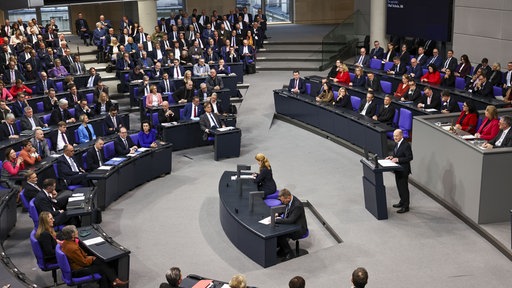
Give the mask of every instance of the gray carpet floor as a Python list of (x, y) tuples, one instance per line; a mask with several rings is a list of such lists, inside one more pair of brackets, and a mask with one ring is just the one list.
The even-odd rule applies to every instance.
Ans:
[[(360, 265), (369, 270), (369, 287), (509, 287), (512, 282), (512, 263), (480, 236), (435, 202), (411, 186), (411, 212), (401, 215), (397, 214), (389, 207), (389, 220), (378, 221), (364, 208), (362, 188), (360, 156), (328, 140), (286, 123), (273, 119), (273, 90), (288, 82), (292, 73), (266, 72), (247, 76), (244, 81), (251, 84), (239, 108), (238, 126), (243, 130), (241, 158), (214, 162), (212, 146), (173, 152), (173, 170), (171, 174), (140, 186), (113, 203), (103, 214), (102, 228), (118, 242), (131, 250), (130, 287), (156, 287), (165, 280), (164, 273), (172, 266), (179, 266), (184, 274), (194, 273), (218, 279), (228, 280), (236, 273), (245, 274), (250, 285), (261, 287), (287, 287), (288, 280), (298, 274), (306, 279), (307, 287), (350, 287), (350, 273)], [(310, 251), (308, 255), (264, 269), (245, 256), (232, 245), (223, 232), (219, 220), (218, 182), (223, 170), (234, 170), (237, 163), (251, 164), (254, 171), (258, 168), (253, 156), (259, 152), (265, 153), (271, 162), (278, 188), (287, 187), (302, 200), (309, 200), (344, 241), (338, 245), (311, 214), (307, 214), (311, 235), (300, 244)], [(17, 227), (4, 245), (16, 265), (39, 284), (51, 284), (51, 275), (38, 270), (27, 240), (31, 225), (27, 214), (20, 214)], [(390, 174), (385, 177), (388, 193), (388, 206), (398, 201), (394, 177)]]

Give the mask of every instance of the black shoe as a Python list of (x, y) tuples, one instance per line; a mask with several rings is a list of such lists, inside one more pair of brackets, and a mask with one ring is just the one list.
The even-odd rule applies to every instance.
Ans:
[(285, 252), (283, 251), (285, 250), (279, 249), (277, 251), (277, 256), (278, 258), (282, 258), (286, 256)]
[(407, 207), (402, 207), (401, 209), (397, 210), (397, 213), (401, 213), (399, 214), (405, 213), (409, 211), (409, 208)]
[(392, 207), (396, 208), (400, 208), (404, 205), (400, 203), (396, 203), (398, 204), (393, 204)]

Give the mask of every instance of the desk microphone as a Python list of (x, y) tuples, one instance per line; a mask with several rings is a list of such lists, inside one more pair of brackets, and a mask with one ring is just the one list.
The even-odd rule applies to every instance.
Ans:
[(236, 214), (238, 214), (239, 211), (238, 208), (236, 208), (234, 209)]

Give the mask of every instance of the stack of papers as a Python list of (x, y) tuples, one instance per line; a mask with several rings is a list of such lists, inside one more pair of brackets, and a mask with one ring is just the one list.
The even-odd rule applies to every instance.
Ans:
[(226, 127), (219, 128), (216, 130), (222, 132), (231, 130), (235, 129), (235, 127), (230, 126)]
[(263, 219), (259, 221), (258, 222), (262, 224), (268, 225), (271, 224), (271, 216), (267, 216), (269, 217)]
[[(251, 179), (253, 178), (252, 175), (240, 175), (240, 179)], [(236, 180), (237, 178), (237, 176), (235, 175), (233, 176), (231, 176), (231, 180)]]
[(379, 165), (385, 167), (396, 167), (400, 166), (398, 164), (391, 161), (392, 160), (385, 159), (382, 159), (378, 160)]
[(85, 197), (83, 196), (77, 196), (75, 197), (70, 197), (68, 198), (68, 202), (77, 201), (81, 201), (85, 199)]
[(101, 166), (96, 169), (101, 170), (109, 170), (114, 167), (112, 166)]
[(103, 238), (99, 237), (94, 237), (96, 238), (87, 239), (89, 240), (84, 240), (83, 243), (88, 246), (101, 243), (105, 242), (105, 240)]

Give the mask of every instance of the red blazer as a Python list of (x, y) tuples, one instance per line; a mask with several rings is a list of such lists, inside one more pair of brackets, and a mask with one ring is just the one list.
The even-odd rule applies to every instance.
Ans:
[(13, 100), (13, 97), (11, 93), (4, 87), (1, 92), (0, 99), (2, 99), (9, 102)]
[(403, 88), (403, 83), (399, 83), (398, 87), (397, 85), (397, 90), (395, 91), (394, 96), (398, 99), (399, 99), (404, 96), (404, 95), (408, 93), (409, 87), (408, 83), (407, 85), (406, 83), (405, 88)]
[[(486, 140), (491, 140), (498, 134), (499, 130), (499, 121), (498, 119), (494, 119), (490, 120), (486, 117), (485, 118), (480, 126), (479, 130), (476, 132), (480, 134), (480, 138)], [(485, 124), (490, 121), (487, 125)]]
[(427, 72), (426, 74), (421, 77), (422, 83), (424, 78), (425, 79), (427, 80), (427, 83), (432, 84), (439, 85), (441, 82), (441, 77), (439, 72), (437, 71), (433, 73)]
[(348, 85), (350, 82), (350, 77), (349, 72), (347, 72), (339, 71), (335, 78), (338, 80), (338, 83), (343, 83)]
[(466, 131), (472, 134), (476, 133), (476, 128), (478, 120), (478, 114), (472, 113), (467, 114), (463, 121), (461, 123), (461, 120), (463, 116), (466, 112), (462, 111), (456, 123), (462, 126), (462, 130)]
[(23, 84), (21, 88), (19, 88), (15, 85), (11, 87), (10, 92), (12, 95), (16, 95), (20, 92), (25, 92), (26, 98), (31, 98), (26, 96), (33, 94), (32, 93), (32, 90), (28, 87), (24, 85)]

